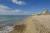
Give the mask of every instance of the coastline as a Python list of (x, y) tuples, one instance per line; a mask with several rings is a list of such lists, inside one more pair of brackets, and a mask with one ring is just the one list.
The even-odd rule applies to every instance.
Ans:
[[(35, 15), (37, 16), (32, 16), (25, 19), (24, 22), (26, 23), (24, 23), (26, 27), (24, 31), (24, 33), (49, 33), (50, 31), (50, 15), (41, 15), (39, 16)], [(15, 30), (10, 33), (17, 33), (17, 30)], [(18, 31), (18, 33), (19, 33), (19, 32)], [(20, 33), (21, 33), (21, 32), (20, 31)], [(22, 31), (22, 33), (23, 33), (23, 32)]]

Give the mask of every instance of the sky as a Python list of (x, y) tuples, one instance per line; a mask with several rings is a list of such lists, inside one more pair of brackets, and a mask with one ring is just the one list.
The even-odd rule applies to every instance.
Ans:
[(43, 9), (47, 9), (50, 10), (50, 0), (0, 0), (0, 15), (30, 15), (35, 12), (39, 12)]

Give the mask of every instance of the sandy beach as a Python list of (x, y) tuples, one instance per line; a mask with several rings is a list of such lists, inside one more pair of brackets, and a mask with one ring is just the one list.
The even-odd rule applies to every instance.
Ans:
[[(50, 15), (40, 15), (38, 16), (37, 14), (36, 16), (31, 16), (27, 18), (24, 20), (24, 23), (26, 27), (23, 29), (23, 32), (20, 32), (20, 33), (50, 33)], [(12, 31), (11, 33), (17, 33), (17, 30)], [(22, 30), (22, 29), (21, 29)], [(19, 32), (18, 33), (19, 33)]]

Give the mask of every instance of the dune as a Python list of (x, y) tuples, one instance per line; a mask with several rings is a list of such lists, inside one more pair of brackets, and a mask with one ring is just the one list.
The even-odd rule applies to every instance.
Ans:
[[(19, 32), (18, 29), (16, 28), (16, 30), (14, 30), (11, 33), (50, 33), (50, 15), (36, 15), (36, 16), (31, 16), (27, 18), (23, 21), (24, 22), (23, 25), (22, 24), (20, 25), (21, 26), (19, 30)], [(17, 25), (16, 25), (17, 26)], [(19, 28), (19, 27), (18, 28)], [(15, 29), (15, 28), (14, 28)], [(23, 29), (23, 30), (22, 30)], [(18, 32), (17, 31), (18, 31)]]
[[(32, 20), (33, 24), (32, 25), (34, 24), (35, 28), (34, 27), (35, 31), (34, 29), (35, 33), (50, 33), (50, 15), (41, 15), (39, 16), (32, 16)], [(33, 31), (33, 33), (34, 33), (34, 32)]]
[(25, 33), (50, 33), (50, 15), (38, 15), (30, 17), (28, 19), (27, 18), (25, 23), (27, 27), (26, 26), (26, 30)]

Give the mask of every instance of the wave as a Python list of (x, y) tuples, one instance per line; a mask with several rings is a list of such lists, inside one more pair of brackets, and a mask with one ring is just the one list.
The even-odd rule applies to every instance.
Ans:
[(1, 33), (8, 33), (14, 30), (13, 29), (14, 26), (5, 26), (5, 28), (4, 26), (0, 32)]

